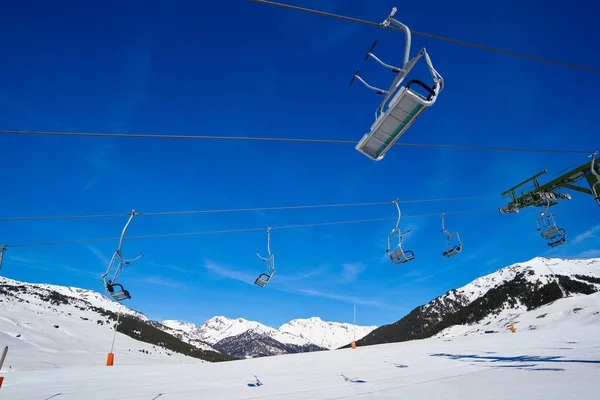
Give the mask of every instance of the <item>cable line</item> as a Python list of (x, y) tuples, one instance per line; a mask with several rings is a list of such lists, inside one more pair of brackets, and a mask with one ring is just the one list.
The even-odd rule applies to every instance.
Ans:
[[(125, 239), (145, 239), (188, 236), (217, 234), (226, 233), (235, 233), (267, 230), (267, 228), (262, 227), (258, 228), (250, 228), (210, 231), (191, 232), (147, 235), (129, 236)], [(396, 220), (396, 217), (387, 217), (383, 218), (338, 221), (306, 224), (276, 226), (271, 228), (272, 230), (279, 229), (294, 229), (312, 227), (349, 224), (374, 222), (383, 221)], [(70, 244), (109, 241), (117, 241), (121, 238), (118, 237), (114, 238), (79, 239), (59, 241), (50, 241), (27, 243), (5, 244), (5, 248), (14, 247), (28, 247), (50, 245)], [(445, 212), (445, 214), (456, 214), (480, 212), (493, 210), (497, 211), (497, 208), (487, 208), (489, 209), (468, 210), (449, 212)], [(402, 217), (404, 218), (440, 217), (438, 213), (433, 214), (426, 214), (407, 216)]]
[[(254, 211), (271, 211), (280, 210), (303, 209), (340, 207), (352, 207), (391, 204), (391, 201), (382, 201), (378, 202), (348, 203), (313, 205), (283, 206), (246, 208), (228, 209), (216, 209), (183, 211), (175, 211), (136, 213), (137, 216), (183, 215), (190, 214), (241, 212)], [(73, 219), (91, 219), (100, 218), (123, 217), (129, 216), (129, 213), (117, 213), (113, 214), (82, 215), (62, 216), (17, 217), (12, 217), (0, 218), (0, 222), (17, 221), (33, 221), (50, 220)], [(427, 199), (404, 200), (398, 201), (401, 203), (418, 203), (444, 201), (466, 200), (499, 198), (496, 196), (471, 196), (469, 197), (441, 198)]]
[[(600, 73), (600, 68), (579, 65), (525, 54), (463, 41), (426, 33), (411, 30), (412, 34), (438, 40), (481, 49), (522, 58), (578, 69), (587, 70), (593, 72)], [(400, 29), (392, 26), (385, 26), (380, 23), (341, 15), (312, 9), (264, 0), (251, 0), (251, 1), (283, 8), (306, 12), (319, 15), (331, 17), (338, 19), (365, 24), (372, 26), (400, 31)]]
[[(161, 139), (184, 139), (207, 140), (246, 141), (292, 142), (293, 143), (321, 143), (338, 144), (357, 145), (357, 141), (329, 139), (290, 138), (280, 137), (251, 137), (200, 135), (158, 134), (130, 133), (83, 132), (45, 131), (36, 131), (14, 130), (0, 129), (0, 133), (6, 134), (27, 135), (77, 136), (84, 137), (123, 137), (138, 138)], [(558, 153), (578, 153), (588, 155), (594, 151), (590, 150), (556, 149), (538, 149), (514, 147), (501, 147), (469, 145), (452, 145), (438, 144), (416, 143), (394, 143), (393, 146), (406, 147), (421, 147), (451, 149), (465, 149), (485, 151), (504, 151), (527, 152)]]

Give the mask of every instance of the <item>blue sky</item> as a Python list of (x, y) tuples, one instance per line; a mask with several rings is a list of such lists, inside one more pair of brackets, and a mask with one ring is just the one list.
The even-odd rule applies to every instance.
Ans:
[[(445, 244), (438, 217), (403, 219), (401, 229), (413, 229), (404, 242), (417, 258), (399, 267), (385, 259), (386, 238), (395, 221), (272, 231), (277, 277), (263, 290), (252, 283), (265, 268), (254, 252), (266, 253), (266, 231), (125, 241), (124, 256), (146, 255), (123, 273), (120, 281), (134, 296), (125, 304), (156, 319), (177, 319), (198, 323), (216, 315), (246, 318), (277, 326), (293, 318), (319, 316), (327, 320), (351, 322), (353, 304), (357, 303), (358, 323), (379, 325), (396, 321), (413, 308), (500, 267), (539, 256), (600, 257), (599, 209), (589, 196), (577, 195), (554, 208), (558, 222), (569, 234), (569, 244), (550, 251), (534, 229), (538, 209), (502, 216), (494, 209), (505, 204), (499, 193), (545, 168), (544, 182), (562, 169), (589, 161), (586, 154), (519, 153), (403, 147), (393, 148), (381, 162), (370, 161), (350, 145), (148, 139), (0, 135), (3, 197), (0, 217), (144, 212), (386, 201), (471, 196), (498, 196), (491, 199), (402, 204), (404, 216), (468, 210), (488, 210), (447, 216), (447, 228), (460, 232), (465, 251), (450, 260), (442, 256)], [(206, 2), (107, 1), (93, 5), (72, 1), (19, 1), (4, 7), (0, 22), (3, 61), (0, 65), (0, 129), (320, 138), (358, 141), (371, 125), (379, 97), (360, 84), (347, 85), (357, 67), (370, 84), (387, 87), (393, 75), (364, 56), (374, 40), (379, 40), (375, 54), (390, 64), (399, 62), (405, 41), (400, 33), (246, 1)], [(401, 142), (545, 148), (600, 149), (597, 121), (598, 100), (592, 88), (600, 87), (600, 74), (532, 61), (414, 36), (411, 57), (424, 45), (447, 85), (437, 101), (402, 138)], [(599, 6), (587, 1), (478, 2), (378, 2), (297, 0), (289, 3), (381, 22), (394, 5), (400, 8), (395, 16), (414, 30), (600, 68), (600, 56), (594, 51), (600, 35), (589, 30)], [(116, 242), (89, 243), (7, 249), (1, 275), (14, 279), (103, 290), (99, 278), (116, 247)], [(388, 217), (395, 217), (394, 204), (365, 207), (143, 217), (134, 218), (128, 235), (141, 235), (248, 228)], [(127, 218), (0, 222), (0, 244), (118, 236)], [(415, 69), (418, 78), (427, 81), (425, 69)]]

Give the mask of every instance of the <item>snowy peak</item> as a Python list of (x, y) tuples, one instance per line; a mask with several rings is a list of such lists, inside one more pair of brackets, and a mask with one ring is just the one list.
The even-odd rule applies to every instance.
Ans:
[(460, 288), (452, 290), (431, 302), (424, 307), (427, 310), (439, 304), (439, 300), (445, 300), (449, 303), (456, 303), (461, 306), (464, 306), (483, 296), (490, 290), (498, 287), (519, 277), (523, 277), (527, 282), (536, 282), (542, 284), (547, 284), (556, 279), (556, 276), (561, 275), (569, 277), (584, 276), (600, 276), (600, 258), (582, 259), (564, 259), (556, 258), (536, 257), (529, 261), (522, 263), (516, 263), (500, 269), (494, 272), (476, 279), (470, 283)]
[(187, 334), (189, 334), (197, 329), (196, 325), (192, 323), (188, 323), (176, 320), (165, 320), (160, 322), (165, 326), (174, 330), (182, 331), (183, 332)]
[(206, 321), (197, 329), (191, 332), (190, 335), (209, 344), (215, 344), (225, 338), (239, 335), (247, 331), (251, 330), (259, 334), (268, 333), (274, 329), (253, 321), (248, 321), (242, 318), (232, 319), (222, 316), (216, 316)]
[(279, 332), (302, 338), (309, 342), (328, 349), (335, 349), (350, 343), (354, 338), (355, 333), (357, 341), (368, 334), (378, 326), (355, 326), (347, 323), (327, 322), (317, 317), (312, 317), (307, 319), (294, 319), (278, 328)]

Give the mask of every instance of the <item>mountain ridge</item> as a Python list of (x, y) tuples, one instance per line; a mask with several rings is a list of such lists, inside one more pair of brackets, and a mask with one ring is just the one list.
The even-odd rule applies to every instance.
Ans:
[(437, 297), (428, 303), (415, 308), (401, 319), (391, 324), (381, 326), (357, 341), (357, 345), (368, 345), (397, 342), (426, 338), (438, 334), (444, 330), (457, 325), (473, 325), (485, 319), (497, 317), (505, 310), (531, 310), (550, 303), (558, 299), (575, 295), (587, 295), (600, 291), (600, 258), (578, 259), (568, 259), (536, 257), (528, 261), (513, 264), (476, 279), (459, 288), (450, 290), (443, 295)]

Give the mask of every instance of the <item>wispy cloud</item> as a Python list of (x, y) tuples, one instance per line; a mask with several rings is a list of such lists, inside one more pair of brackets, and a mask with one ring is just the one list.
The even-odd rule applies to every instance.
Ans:
[(348, 263), (342, 264), (342, 281), (347, 283), (352, 282), (365, 270), (367, 266), (359, 261), (354, 263)]
[(146, 260), (145, 263), (148, 267), (152, 267), (158, 269), (167, 269), (181, 273), (188, 274), (194, 273), (195, 271), (175, 265), (169, 264), (161, 264), (150, 260)]
[(382, 305), (381, 301), (377, 300), (367, 299), (363, 299), (356, 297), (318, 291), (311, 289), (296, 289), (295, 292), (311, 296), (320, 297), (336, 300), (342, 301), (348, 303), (352, 303), (365, 305), (378, 306)]
[(210, 272), (219, 276), (251, 284), (253, 284), (257, 276), (252, 276), (244, 272), (220, 265), (207, 259), (204, 263), (204, 267)]
[(76, 275), (84, 277), (88, 277), (100, 279), (100, 275), (96, 272), (85, 269), (79, 268), (75, 268), (68, 265), (61, 265), (60, 267), (64, 270), (72, 273)]
[(486, 262), (485, 261), (485, 266), (490, 266), (496, 263), (498, 259), (496, 258), (492, 258), (494, 259), (491, 259)]
[(5, 260), (5, 266), (17, 266), (21, 268), (29, 268), (44, 271), (51, 271), (62, 270), (78, 276), (99, 278), (98, 272), (92, 271), (82, 268), (76, 268), (66, 264), (43, 260), (10, 255), (12, 256), (6, 256)]
[(590, 229), (574, 237), (571, 242), (573, 244), (579, 244), (593, 237), (595, 237), (597, 232), (599, 232), (600, 234), (600, 225), (596, 225)]
[(8, 255), (7, 256), (5, 252), (4, 261), (4, 268), (11, 265), (20, 267), (29, 268), (40, 270), (51, 270), (52, 268), (47, 265), (48, 264), (41, 260), (12, 255)]
[(280, 276), (278, 277), (277, 281), (287, 283), (296, 282), (322, 275), (329, 269), (330, 265), (322, 265), (315, 268), (308, 268), (310, 269), (302, 268), (292, 268), (296, 270), (299, 269), (303, 269), (303, 272), (297, 274)]
[(600, 257), (600, 249), (589, 249), (591, 250), (584, 251), (578, 254), (577, 254), (575, 258), (593, 258)]
[(82, 245), (86, 248), (96, 256), (99, 261), (100, 264), (105, 268), (107, 267), (109, 262), (110, 262), (109, 258), (100, 250), (97, 247), (87, 244)]
[(91, 157), (87, 157), (86, 161), (90, 163), (92, 167), (93, 172), (91, 177), (82, 188), (82, 191), (87, 191), (98, 183), (100, 179), (114, 168), (113, 165), (108, 158), (108, 152), (113, 146), (109, 144), (97, 148), (95, 152)]
[(184, 273), (193, 273), (194, 271), (184, 268), (174, 265), (164, 265), (160, 266), (177, 272)]
[(154, 276), (147, 277), (141, 278), (135, 280), (136, 282), (146, 284), (176, 288), (184, 288), (188, 287), (184, 283), (170, 279), (162, 277)]

